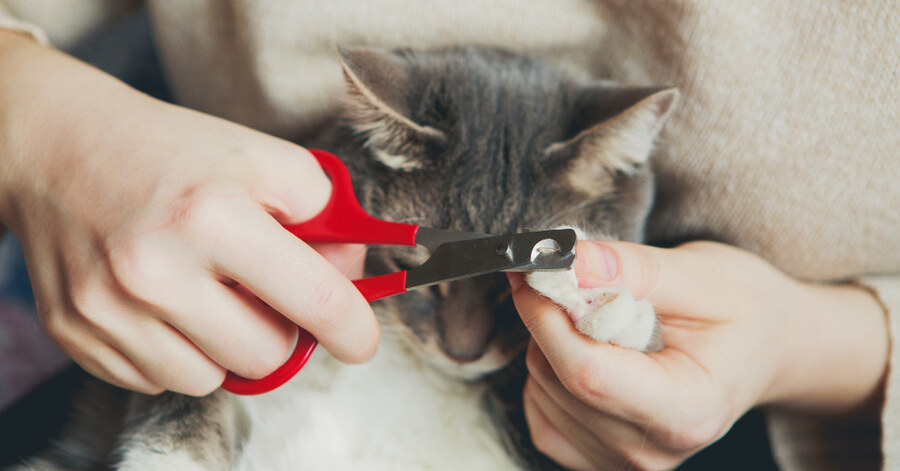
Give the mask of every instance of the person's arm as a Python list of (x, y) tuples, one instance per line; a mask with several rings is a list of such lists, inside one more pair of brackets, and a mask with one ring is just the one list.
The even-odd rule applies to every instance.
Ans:
[(590, 241), (579, 243), (576, 273), (582, 287), (613, 286), (629, 288), (637, 297), (652, 300), (659, 316), (665, 350), (647, 354), (597, 342), (578, 333), (563, 312), (530, 289), (518, 275), (511, 276), (516, 307), (533, 336), (527, 359), (530, 374), (524, 393), (526, 415), (535, 445), (548, 456), (573, 469), (612, 469), (628, 463), (642, 469), (671, 469), (724, 434), (738, 418), (754, 406), (777, 407), (819, 414), (842, 414), (857, 411), (879, 399), (887, 369), (888, 335), (884, 311), (868, 290), (848, 285), (823, 285), (800, 282), (785, 275), (755, 255), (721, 244), (706, 242), (691, 243), (669, 250), (619, 242), (599, 243)]
[(328, 350), (343, 361), (359, 362), (371, 357), (377, 344), (378, 326), (367, 303), (341, 271), (360, 270), (361, 250), (350, 246), (328, 246), (328, 260), (280, 226), (309, 219), (321, 209), (330, 195), (330, 182), (306, 149), (232, 123), (151, 99), (95, 69), (16, 33), (0, 31), (0, 200), (0, 221), (21, 239), (42, 324), (60, 348), (91, 373), (114, 384), (150, 393), (167, 389), (200, 396), (221, 385), (226, 369), (256, 379), (277, 368), (290, 350), (296, 323), (311, 331)]

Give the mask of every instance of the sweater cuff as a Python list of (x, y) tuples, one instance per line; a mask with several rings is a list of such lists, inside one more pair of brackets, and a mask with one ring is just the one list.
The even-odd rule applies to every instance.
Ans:
[(896, 339), (900, 338), (900, 275), (875, 275), (857, 278), (854, 283), (869, 290), (881, 305), (886, 315), (891, 343), (883, 406), (880, 410), (873, 409), (851, 417), (829, 418), (817, 417), (782, 411), (768, 411), (767, 416), (767, 426), (772, 450), (776, 461), (783, 471), (872, 470), (885, 470), (900, 469), (900, 372), (895, 371), (895, 366), (900, 365), (900, 349), (893, 348)]
[(16, 32), (30, 37), (40, 44), (45, 46), (49, 46), (50, 42), (48, 37), (44, 30), (35, 25), (12, 17), (7, 15), (0, 9), (0, 30), (6, 30)]
[(883, 470), (900, 469), (900, 348), (895, 348), (900, 337), (900, 274), (866, 276), (857, 280), (858, 284), (867, 288), (874, 294), (886, 312), (891, 343), (888, 362), (888, 371), (886, 381), (884, 404), (881, 414), (881, 449), (884, 455), (884, 463)]

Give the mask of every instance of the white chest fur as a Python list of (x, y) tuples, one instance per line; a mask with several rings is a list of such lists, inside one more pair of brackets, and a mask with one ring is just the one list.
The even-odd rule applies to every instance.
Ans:
[(295, 471), (300, 470), (502, 470), (519, 468), (503, 449), (496, 432), (482, 406), (483, 387), (469, 384), (443, 375), (421, 361), (405, 348), (396, 336), (384, 333), (376, 358), (363, 365), (344, 365), (335, 360), (320, 347), (305, 368), (289, 383), (277, 391), (263, 396), (238, 398), (249, 418), (250, 432), (239, 458), (237, 470)]

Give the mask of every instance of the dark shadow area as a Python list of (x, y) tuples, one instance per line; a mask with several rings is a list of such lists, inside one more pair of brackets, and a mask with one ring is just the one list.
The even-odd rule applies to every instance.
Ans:
[(172, 101), (172, 94), (165, 80), (156, 50), (152, 29), (146, 10), (139, 10), (108, 27), (90, 36), (67, 52), (73, 56), (96, 67), (126, 83), (133, 88), (163, 101)]
[(0, 465), (1, 469), (18, 462), (25, 457), (31, 456), (44, 449), (49, 442), (60, 433), (62, 425), (69, 413), (73, 397), (78, 388), (84, 373), (76, 367), (71, 367), (38, 387), (24, 398), (0, 414)]
[(765, 419), (761, 412), (754, 410), (742, 417), (722, 439), (693, 457), (676, 470), (681, 471), (717, 471), (721, 470), (738, 471), (777, 471), (778, 467), (774, 461), (765, 426)]

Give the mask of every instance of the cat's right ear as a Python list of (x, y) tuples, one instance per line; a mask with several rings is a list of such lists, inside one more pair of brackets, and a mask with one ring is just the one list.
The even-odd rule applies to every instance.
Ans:
[(574, 136), (563, 142), (552, 144), (544, 150), (548, 161), (568, 167), (568, 179), (572, 186), (588, 194), (601, 193), (608, 189), (608, 185), (598, 184), (610, 179), (613, 174), (631, 174), (636, 167), (647, 162), (653, 150), (655, 140), (677, 104), (679, 93), (676, 88), (630, 88), (597, 86), (582, 90), (571, 131)]
[(442, 142), (445, 138), (442, 132), (432, 127), (420, 125), (409, 118), (410, 112), (408, 99), (413, 80), (408, 62), (402, 57), (393, 52), (371, 48), (339, 48), (343, 72), (347, 87), (345, 106), (345, 116), (354, 130), (365, 137), (365, 146), (379, 162), (392, 169), (404, 171), (412, 171), (424, 165), (423, 153), (430, 142)]

